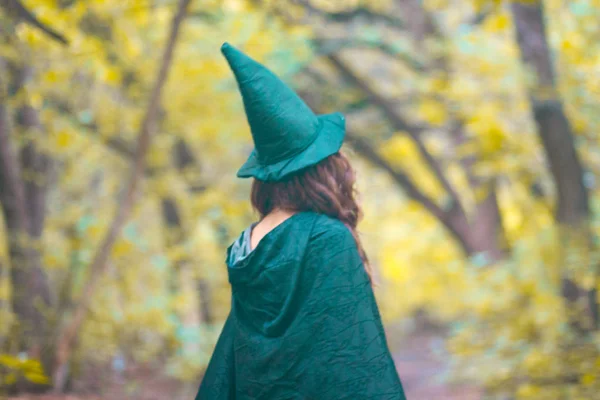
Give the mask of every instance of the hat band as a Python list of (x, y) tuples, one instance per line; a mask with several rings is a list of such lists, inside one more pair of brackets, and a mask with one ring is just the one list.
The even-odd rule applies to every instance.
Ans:
[(318, 118), (318, 125), (313, 136), (307, 143), (307, 144), (300, 148), (292, 154), (283, 153), (276, 157), (269, 159), (267, 163), (262, 159), (259, 152), (257, 151), (259, 164), (264, 165), (270, 165), (288, 159), (290, 159), (302, 153), (303, 152), (314, 143), (322, 129), (323, 122)]

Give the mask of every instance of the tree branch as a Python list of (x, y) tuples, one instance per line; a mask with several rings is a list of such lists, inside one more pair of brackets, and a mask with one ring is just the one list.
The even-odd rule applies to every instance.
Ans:
[(162, 90), (167, 79), (172, 62), (175, 47), (180, 29), (191, 0), (180, 0), (176, 13), (172, 21), (169, 35), (147, 109), (139, 132), (135, 156), (132, 162), (131, 175), (125, 189), (123, 199), (119, 202), (117, 210), (108, 230), (90, 265), (90, 274), (82, 292), (83, 294), (76, 306), (72, 317), (59, 337), (57, 345), (56, 360), (53, 382), (55, 390), (62, 391), (66, 380), (66, 368), (77, 333), (89, 310), (89, 306), (97, 287), (100, 278), (106, 271), (110, 252), (119, 235), (134, 204), (140, 179), (145, 168), (145, 157), (151, 141), (154, 125), (154, 120), (160, 103)]
[[(502, 219), (497, 200), (497, 183), (495, 178), (484, 180), (474, 174), (473, 169), (476, 159), (472, 154), (460, 158), (459, 162), (465, 172), (470, 187), (475, 190), (483, 185), (487, 186), (487, 196), (482, 201), (478, 201), (474, 208), (468, 231), (468, 240), (472, 253), (482, 253), (486, 255), (488, 261), (492, 262), (505, 258), (507, 253), (506, 239), (502, 223)], [(432, 38), (443, 43), (447, 40), (431, 14), (419, 0), (399, 0), (398, 4), (405, 15), (410, 15), (410, 30), (416, 46), (421, 47), (425, 46), (426, 37)], [(460, 146), (467, 140), (463, 121), (453, 119), (448, 126), (449, 134), (455, 145)], [(443, 74), (446, 79), (451, 79), (449, 61), (443, 52), (434, 61), (434, 68)]]
[(360, 6), (346, 11), (332, 12), (328, 12), (315, 7), (310, 0), (294, 0), (295, 3), (302, 6), (313, 13), (321, 15), (331, 21), (341, 23), (359, 20), (361, 19), (371, 24), (382, 23), (397, 29), (403, 29), (404, 25), (400, 19), (392, 15), (378, 13), (369, 9), (368, 7)]
[(444, 212), (435, 202), (422, 192), (412, 180), (404, 173), (395, 168), (378, 153), (367, 141), (363, 139), (357, 134), (347, 130), (346, 137), (346, 142), (361, 156), (367, 160), (373, 165), (385, 171), (395, 182), (399, 184), (411, 199), (420, 203), (428, 210), (437, 217), (444, 217)]
[[(105, 140), (102, 139), (95, 123), (85, 124), (79, 122), (76, 118), (72, 118), (72, 122), (88, 133), (96, 138), (101, 145), (105, 145), (107, 149), (115, 153), (126, 161), (133, 159), (135, 155), (135, 151), (132, 145), (119, 137), (112, 137)], [(186, 167), (191, 168), (200, 168), (191, 151), (183, 140), (177, 142), (177, 151), (182, 151), (182, 145), (187, 153), (187, 161)], [(49, 103), (51, 107), (67, 115), (76, 114), (69, 107), (67, 103), (57, 98), (53, 98)], [(190, 192), (195, 193), (201, 192), (205, 190), (205, 186), (197, 182), (188, 182)], [(155, 178), (158, 172), (146, 166), (144, 172), (145, 178)]]
[(410, 31), (417, 42), (422, 42), (425, 37), (430, 36), (441, 37), (439, 30), (431, 14), (426, 11), (423, 6), (422, 1), (418, 0), (396, 0), (396, 3), (407, 22), (407, 30)]
[(458, 195), (454, 188), (443, 172), (439, 163), (427, 149), (421, 137), (421, 133), (425, 130), (425, 127), (412, 124), (405, 120), (395, 108), (393, 104), (375, 91), (362, 79), (337, 55), (332, 54), (327, 57), (341, 74), (354, 85), (361, 89), (379, 108), (391, 123), (395, 129), (407, 132), (417, 147), (421, 155), (436, 177), (444, 189), (451, 198), (454, 205), (462, 208)]
[(322, 55), (328, 55), (339, 52), (341, 50), (350, 48), (359, 49), (364, 48), (373, 49), (377, 49), (389, 57), (399, 61), (405, 64), (413, 70), (420, 72), (424, 72), (426, 68), (424, 64), (405, 53), (397, 50), (390, 45), (382, 41), (375, 41), (357, 38), (328, 39), (318, 38), (313, 41), (318, 46), (317, 54)]
[[(52, 108), (70, 117), (72, 123), (78, 126), (83, 130), (91, 133), (95, 136), (100, 137), (96, 123), (93, 122), (88, 124), (82, 123), (75, 118), (71, 117), (73, 115), (77, 112), (73, 110), (66, 101), (56, 97), (50, 99), (49, 104)], [(126, 159), (134, 158), (135, 152), (131, 145), (120, 138), (112, 137), (103, 142), (108, 148)]]
[(458, 214), (453, 210), (446, 211), (439, 206), (430, 198), (420, 190), (416, 184), (404, 173), (400, 171), (383, 158), (369, 143), (353, 132), (347, 130), (346, 137), (346, 142), (361, 156), (375, 166), (380, 168), (384, 171), (404, 190), (408, 197), (420, 204), (442, 223), (452, 233), (465, 251), (470, 251), (470, 246), (465, 240), (464, 232), (466, 220), (462, 218), (462, 214)]
[(25, 7), (20, 0), (0, 0), (0, 7), (4, 8), (7, 11), (8, 15), (12, 15), (13, 17), (41, 30), (45, 34), (54, 40), (59, 42), (64, 45), (68, 45), (68, 41), (64, 36), (42, 22)]
[(392, 103), (377, 93), (360, 77), (336, 54), (331, 54), (326, 57), (346, 80), (358, 88), (379, 108), (395, 129), (407, 132), (416, 142), (421, 142), (419, 135), (425, 130), (425, 126), (415, 125), (405, 120), (395, 109)]

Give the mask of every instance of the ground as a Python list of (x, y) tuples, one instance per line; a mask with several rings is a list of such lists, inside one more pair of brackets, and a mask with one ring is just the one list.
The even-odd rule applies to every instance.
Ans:
[[(447, 356), (433, 351), (434, 346), (442, 339), (440, 335), (427, 332), (405, 336), (397, 342), (391, 341), (390, 344), (408, 400), (480, 400), (482, 396), (480, 391), (474, 385), (450, 385), (440, 379), (448, 369)], [(94, 386), (108, 388), (100, 395), (87, 395), (83, 394), (62, 396), (48, 395), (41, 396), (15, 397), (8, 400), (124, 400), (128, 399), (137, 400), (190, 400), (194, 398), (197, 384), (184, 385), (165, 378), (158, 377), (150, 371), (137, 370), (128, 372), (137, 378), (133, 379), (123, 378), (116, 380), (112, 377), (110, 383), (104, 385), (96, 381)]]
[(447, 356), (435, 354), (432, 348), (439, 347), (440, 336), (424, 334), (426, 335), (414, 335), (404, 339), (402, 345), (394, 347), (394, 357), (405, 391), (408, 400), (480, 400), (482, 396), (481, 392), (473, 385), (464, 384), (454, 385), (444, 382), (441, 378), (448, 370)]

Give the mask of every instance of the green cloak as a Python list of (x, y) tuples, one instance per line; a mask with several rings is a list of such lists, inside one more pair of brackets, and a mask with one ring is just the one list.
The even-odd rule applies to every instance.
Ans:
[(249, 242), (251, 226), (228, 249), (227, 263), (232, 292), (232, 306), (195, 400), (362, 400), (401, 400), (406, 398), (388, 347), (376, 301), (352, 234), (340, 221), (313, 212), (301, 212), (288, 219), (268, 233), (251, 252)]

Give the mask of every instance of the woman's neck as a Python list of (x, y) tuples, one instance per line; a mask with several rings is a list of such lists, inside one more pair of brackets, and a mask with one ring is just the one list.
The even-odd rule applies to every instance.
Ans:
[(252, 229), (250, 242), (251, 244), (251, 249), (255, 248), (263, 237), (276, 227), (295, 214), (295, 212), (287, 210), (279, 209), (275, 209), (261, 219), (257, 225)]

